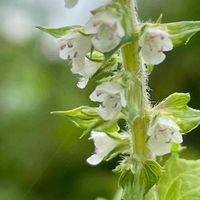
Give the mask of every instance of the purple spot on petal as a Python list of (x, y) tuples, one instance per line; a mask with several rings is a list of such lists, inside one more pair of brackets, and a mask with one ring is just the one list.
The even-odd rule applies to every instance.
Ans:
[(161, 46), (160, 50), (158, 50), (159, 53), (164, 52), (164, 48), (165, 47)]
[(159, 132), (160, 130), (160, 132), (164, 132), (168, 129), (166, 128), (160, 128)]
[(60, 49), (63, 50), (66, 46), (66, 44), (65, 44), (61, 46), (60, 45)]
[(76, 58), (78, 54), (77, 50), (76, 52), (75, 52), (73, 57)]
[(68, 48), (73, 48), (73, 45), (70, 43), (68, 43), (67, 47), (68, 45)]
[(148, 44), (150, 51), (154, 51), (153, 50), (151, 43)]
[(162, 40), (166, 39), (165, 38), (164, 35), (160, 34), (161, 41)]
[(104, 108), (106, 108), (106, 107), (102, 102), (101, 106)]
[(97, 97), (101, 96), (102, 94), (102, 92), (101, 91), (97, 91), (96, 93)]
[(98, 40), (100, 40), (98, 33), (95, 35), (95, 38)]
[(114, 109), (117, 107), (118, 103), (118, 102), (114, 104), (115, 105), (111, 107)]
[(71, 62), (72, 62), (72, 59), (70, 55), (68, 55), (67, 60)]
[(170, 138), (169, 140), (164, 143), (168, 144), (171, 143), (172, 140)]

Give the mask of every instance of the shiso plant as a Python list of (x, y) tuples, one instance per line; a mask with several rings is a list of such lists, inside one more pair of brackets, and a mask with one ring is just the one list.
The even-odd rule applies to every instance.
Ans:
[[(149, 93), (148, 79), (154, 68), (165, 60), (166, 56), (165, 52), (172, 51), (175, 47), (187, 44), (194, 34), (200, 31), (200, 21), (185, 21), (169, 23), (162, 23), (162, 14), (156, 22), (141, 22), (138, 18), (136, 0), (110, 0), (107, 4), (91, 11), (91, 17), (85, 26), (76, 25), (57, 28), (38, 26), (39, 29), (56, 37), (60, 48), (59, 55), (61, 59), (66, 60), (71, 67), (71, 73), (79, 75), (78, 87), (82, 89), (86, 87), (89, 81), (96, 80), (97, 85), (89, 97), (91, 101), (97, 102), (98, 107), (81, 106), (72, 110), (51, 112), (58, 115), (66, 116), (84, 131), (82, 136), (89, 137), (94, 143), (95, 149), (93, 154), (87, 158), (87, 162), (92, 165), (96, 165), (103, 161), (108, 161), (120, 154), (118, 164), (113, 172), (119, 174), (119, 187), (122, 191), (119, 199), (124, 200), (200, 200), (200, 160), (186, 160), (179, 157), (179, 153), (182, 149), (183, 136), (190, 132), (200, 124), (200, 111), (187, 106), (191, 96), (187, 93), (173, 93), (154, 106), (151, 102)], [(65, 0), (66, 7), (71, 8), (77, 4), (78, 0)]]

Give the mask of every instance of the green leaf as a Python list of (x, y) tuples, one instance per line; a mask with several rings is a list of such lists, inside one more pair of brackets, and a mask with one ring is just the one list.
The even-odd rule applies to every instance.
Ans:
[(164, 170), (156, 161), (152, 160), (146, 160), (144, 163), (144, 165), (142, 169), (141, 177), (141, 181), (142, 183), (145, 187), (145, 194), (158, 182), (160, 178), (164, 171)]
[(198, 32), (200, 31), (200, 21), (181, 21), (183, 22), (178, 22), (162, 24), (161, 26), (166, 27), (167, 30), (170, 35), (173, 42), (174, 46), (178, 46), (182, 45), (187, 44), (192, 37), (193, 36)]
[[(55, 111), (50, 113), (53, 114), (57, 114), (55, 115), (65, 116), (69, 118), (76, 126), (84, 130), (85, 130), (82, 135), (81, 137), (89, 133), (93, 130), (97, 131), (101, 131), (106, 132), (109, 136), (114, 138), (115, 139), (120, 139), (118, 136), (120, 135), (116, 133), (120, 130), (120, 129), (117, 122), (119, 120), (117, 119), (113, 121), (104, 121), (99, 115), (98, 108), (94, 107), (81, 106), (72, 110), (64, 111)], [(120, 113), (119, 116), (120, 118)]]
[(147, 160), (142, 163), (140, 161), (136, 160), (125, 159), (120, 165), (116, 167), (113, 171), (117, 173), (121, 173), (120, 180), (120, 185), (122, 186), (123, 190), (123, 200), (143, 200), (146, 195), (148, 195), (148, 191), (158, 182), (164, 171), (163, 167), (160, 166), (156, 161), (152, 160)]
[(161, 24), (160, 22), (152, 23), (146, 23), (143, 25), (141, 30), (142, 30), (146, 27), (154, 27), (168, 32), (172, 40), (174, 47), (175, 47), (187, 44), (192, 37), (198, 32), (200, 31), (200, 21), (182, 21), (178, 22), (166, 23)]
[(94, 108), (85, 106), (82, 106), (75, 109), (67, 111), (59, 111), (51, 112), (51, 114), (57, 114), (55, 115), (65, 116), (69, 118), (75, 125), (83, 129), (88, 129), (94, 126), (101, 120), (98, 113), (98, 108)]
[(161, 178), (158, 184), (158, 196), (160, 200), (199, 200), (200, 198), (200, 160), (195, 161), (191, 160), (180, 159), (177, 155), (173, 155), (169, 161), (167, 163), (165, 167), (166, 171), (165, 172)]
[(53, 36), (56, 37), (60, 37), (67, 34), (68, 33), (75, 31), (81, 31), (82, 27), (83, 26), (78, 26), (79, 25), (75, 26), (67, 26), (59, 28), (52, 28), (44, 26), (37, 26), (35, 27), (42, 31), (48, 33)]
[(190, 100), (190, 95), (187, 93), (174, 93), (161, 102), (161, 103), (154, 107), (153, 111), (155, 111), (154, 115), (166, 116), (170, 117), (179, 125), (181, 133), (187, 133), (194, 129), (195, 128), (200, 124), (200, 110), (193, 109), (187, 106), (187, 104)]

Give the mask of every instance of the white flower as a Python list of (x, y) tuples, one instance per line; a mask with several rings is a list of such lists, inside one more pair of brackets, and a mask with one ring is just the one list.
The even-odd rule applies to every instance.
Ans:
[(85, 30), (86, 34), (93, 34), (92, 42), (95, 48), (99, 51), (105, 53), (103, 52), (108, 52), (118, 46), (121, 41), (122, 38), (125, 34), (124, 30), (122, 26), (120, 17), (107, 12), (101, 12), (97, 13), (93, 16), (91, 18), (86, 25)]
[(87, 160), (88, 163), (92, 165), (96, 165), (100, 163), (118, 144), (118, 142), (110, 137), (105, 133), (104, 132), (100, 132), (92, 131), (90, 140), (91, 139), (95, 140), (94, 141), (95, 149), (95, 154), (94, 154), (90, 157)]
[(101, 104), (99, 107), (99, 113), (101, 117), (105, 120), (109, 120), (113, 119), (121, 110), (123, 105), (124, 108), (126, 105), (125, 92), (123, 88), (119, 83), (113, 81), (111, 82), (105, 82), (100, 85), (96, 87), (95, 91), (90, 95), (90, 99), (93, 101), (97, 102), (101, 102)]
[(91, 49), (91, 39), (88, 37), (81, 34), (77, 32), (72, 32), (60, 38), (59, 39), (60, 52), (59, 53), (60, 58), (65, 59), (63, 60), (68, 60), (72, 62), (77, 61), (75, 62), (80, 64), (80, 65), (84, 63), (85, 56)]
[(65, 0), (65, 7), (67, 8), (71, 8), (75, 6), (78, 2), (78, 0)]
[(164, 61), (164, 60), (166, 57), (166, 56), (163, 52), (169, 51), (173, 49), (173, 44), (168, 33), (162, 30), (161, 30), (154, 28), (146, 28), (143, 33), (139, 40), (139, 44), (141, 48), (141, 53), (145, 63), (148, 64), (157, 65)]
[(183, 142), (183, 138), (182, 135), (179, 131), (179, 127), (178, 126), (173, 120), (168, 117), (160, 117), (155, 123), (152, 127), (150, 127), (148, 134), (150, 137), (148, 142), (149, 148), (153, 154), (160, 156), (164, 155), (171, 152), (172, 143), (177, 143), (179, 144)]
[(62, 59), (65, 59), (71, 62), (72, 67), (71, 69), (72, 73), (77, 74), (79, 74), (81, 77), (77, 85), (79, 88), (83, 88), (87, 85), (88, 81), (95, 73), (100, 67), (102, 63), (96, 62), (94, 62), (89, 60), (85, 57), (87, 53), (91, 50), (91, 41), (90, 37), (88, 37), (76, 32), (72, 32), (64, 36), (59, 39), (60, 48), (60, 52), (59, 54)]
[(96, 62), (91, 61), (86, 58), (85, 59), (85, 60), (83, 65), (80, 65), (79, 61), (78, 63), (74, 62), (72, 65), (72, 70), (71, 68), (72, 73), (77, 74), (79, 74), (81, 77), (77, 85), (78, 87), (82, 89), (85, 88), (89, 80), (96, 72), (99, 68), (100, 68), (101, 64), (102, 63)]

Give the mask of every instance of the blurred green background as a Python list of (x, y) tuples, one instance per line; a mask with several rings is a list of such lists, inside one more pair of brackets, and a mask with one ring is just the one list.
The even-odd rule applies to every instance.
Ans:
[[(83, 23), (88, 17), (88, 10), (96, 5), (98, 0), (84, 0), (72, 11), (65, 9), (63, 0), (46, 0), (42, 1), (36, 0), (0, 0), (0, 107), (1, 111), (0, 124), (0, 200), (94, 200), (98, 195), (111, 199), (117, 187), (117, 176), (111, 173), (117, 161), (102, 164), (96, 167), (89, 166), (85, 160), (90, 156), (94, 149), (93, 144), (86, 138), (79, 140), (81, 130), (75, 127), (67, 119), (49, 115), (50, 111), (57, 110), (67, 110), (82, 105), (91, 105), (88, 96), (96, 85), (91, 85), (85, 90), (76, 89), (77, 78), (71, 74), (69, 68), (64, 61), (58, 59), (58, 48), (54, 39), (34, 29), (35, 25), (63, 26), (77, 22)], [(192, 99), (189, 106), (200, 109), (200, 34), (197, 34), (187, 46), (180, 47), (168, 53), (167, 60), (156, 68), (150, 78), (150, 83), (152, 100), (155, 104), (173, 92), (191, 92)], [(169, 22), (183, 20), (200, 20), (200, 7), (199, 0), (139, 0), (139, 13), (142, 21), (149, 20), (155, 21), (162, 12), (164, 15), (163, 22)], [(199, 133), (200, 129), (196, 129), (185, 138), (185, 144), (190, 148), (182, 154), (188, 158), (200, 158), (200, 138)]]

